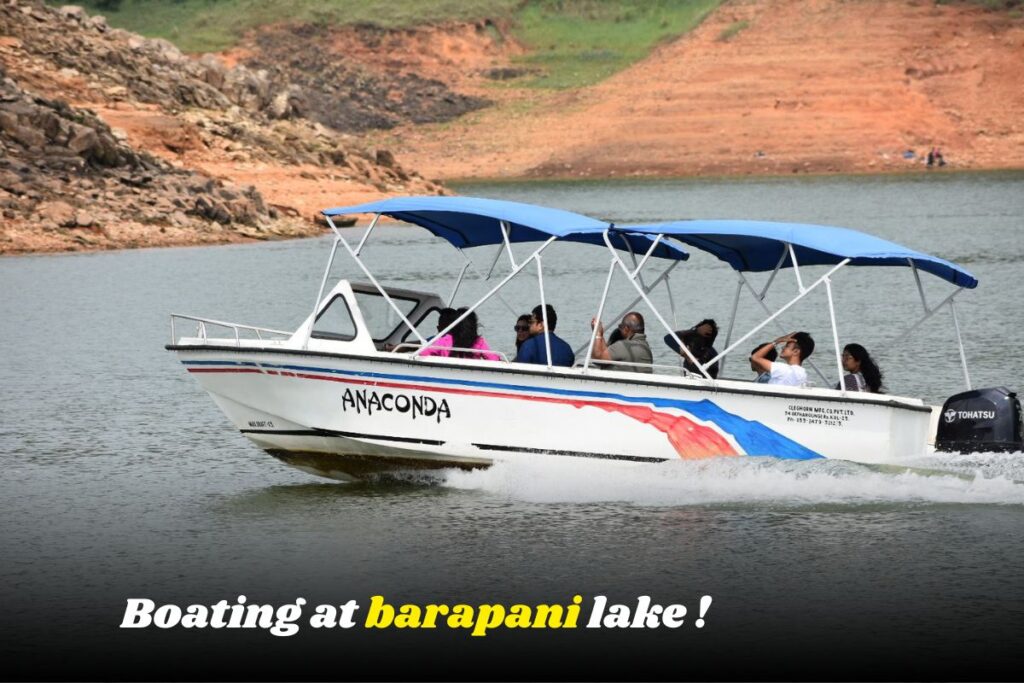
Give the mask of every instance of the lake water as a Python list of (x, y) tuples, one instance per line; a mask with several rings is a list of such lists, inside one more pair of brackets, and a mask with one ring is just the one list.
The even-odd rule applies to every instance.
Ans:
[[(1024, 657), (1024, 454), (981, 454), (905, 459), (916, 470), (891, 472), (842, 462), (725, 461), (626, 468), (595, 462), (443, 473), (429, 479), (348, 485), (320, 480), (281, 465), (238, 434), (163, 345), (170, 340), (168, 315), (177, 312), (288, 329), (311, 310), (330, 243), (325, 239), (247, 245), (0, 259), (0, 456), (0, 660), (9, 678), (458, 679), (1020, 679)], [(725, 217), (801, 221), (859, 228), (960, 263), (982, 282), (956, 299), (973, 385), (1021, 388), (1024, 372), (1020, 324), (1024, 317), (1024, 174), (941, 175), (907, 177), (479, 185), (460, 187), (467, 194), (539, 203), (622, 222)], [(691, 617), (680, 629), (501, 630), (476, 638), (461, 630), (303, 630), (288, 638), (261, 631), (118, 630), (128, 597), (180, 604), (232, 602), (243, 593), (252, 604), (367, 602), (378, 593), (394, 603), (567, 603), (579, 593), (587, 616), (595, 595), (635, 606), (638, 596), (687, 605)], [(938, 312), (902, 347), (890, 343), (923, 312), (910, 271), (891, 268), (842, 270), (835, 279), (841, 341), (859, 341), (878, 355), (890, 392), (940, 401), (964, 385), (949, 311)], [(366, 259), (385, 283), (448, 293), (462, 263), (457, 254), (419, 229), (391, 227), (371, 238)], [(545, 288), (560, 314), (559, 332), (579, 346), (600, 296), (609, 261), (601, 248), (556, 246), (544, 262)], [(736, 276), (713, 258), (697, 253), (672, 276), (677, 324), (729, 317)], [(823, 293), (794, 308), (784, 325), (816, 334), (823, 372), (833, 378), (827, 308)], [(480, 312), (491, 345), (508, 350), (514, 318), (499, 301)], [(507, 291), (512, 310), (526, 311), (537, 302), (536, 279), (525, 273)], [(779, 307), (796, 289), (786, 272), (771, 289), (769, 304)], [(923, 275), (930, 304), (952, 291), (948, 283)], [(750, 328), (759, 317), (749, 298), (741, 302), (738, 329)], [(693, 622), (704, 594), (714, 598), (701, 629)], [(611, 310), (633, 298), (620, 280)], [(468, 303), (484, 286), (468, 283), (459, 302)], [(340, 256), (334, 276), (358, 276)], [(483, 271), (490, 266), (491, 251), (472, 256)], [(743, 377), (742, 361), (728, 371)]]

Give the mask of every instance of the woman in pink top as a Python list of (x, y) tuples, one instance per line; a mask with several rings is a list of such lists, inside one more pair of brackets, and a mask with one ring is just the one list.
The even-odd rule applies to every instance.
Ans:
[[(484, 338), (478, 334), (478, 321), (475, 312), (471, 312), (448, 333), (434, 339), (430, 344), (420, 355), (425, 356), (435, 356), (469, 358), (492, 360), (500, 360), (500, 356), (492, 352)], [(466, 312), (467, 308), (461, 308), (456, 312), (460, 315)], [(473, 349), (473, 351), (463, 350), (464, 349)], [(460, 350), (452, 350), (453, 347)]]

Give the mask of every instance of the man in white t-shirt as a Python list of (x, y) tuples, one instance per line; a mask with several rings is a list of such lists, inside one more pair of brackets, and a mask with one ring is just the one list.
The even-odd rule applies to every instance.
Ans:
[[(807, 374), (801, 363), (813, 353), (815, 344), (813, 339), (807, 332), (796, 332), (777, 339), (758, 348), (750, 357), (752, 365), (758, 367), (761, 371), (770, 373), (768, 384), (792, 386), (804, 386), (807, 382)], [(775, 362), (768, 360), (767, 356), (772, 348), (778, 344), (784, 344)]]

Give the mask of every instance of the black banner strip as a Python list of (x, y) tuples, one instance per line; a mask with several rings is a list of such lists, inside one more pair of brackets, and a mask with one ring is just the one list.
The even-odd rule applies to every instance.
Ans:
[[(257, 429), (241, 429), (240, 432), (246, 434), (271, 434), (289, 436), (336, 436), (379, 440), (440, 446), (445, 444), (445, 441), (366, 434), (319, 429), (291, 430)], [(585, 452), (566, 450), (557, 450), (475, 443), (471, 445), (483, 450), (505, 452), (519, 452), (610, 460), (617, 460), (653, 463), (664, 462), (666, 459), (658, 458), (602, 453)]]
[(640, 456), (635, 456), (563, 450), (544, 449), (474, 443), (472, 445), (483, 450), (513, 452), (521, 452), (562, 456), (580, 457), (611, 460), (619, 460), (654, 463), (665, 462), (665, 459)]
[(369, 439), (440, 446), (445, 444), (444, 441), (404, 437), (388, 436), (318, 429), (294, 430), (254, 429), (241, 429), (240, 432), (244, 434), (270, 434), (290, 436), (334, 436), (354, 438)]

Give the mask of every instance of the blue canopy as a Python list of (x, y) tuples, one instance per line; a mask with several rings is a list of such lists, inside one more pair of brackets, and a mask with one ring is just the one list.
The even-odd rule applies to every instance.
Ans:
[[(326, 209), (321, 212), (326, 216), (368, 213), (381, 214), (422, 227), (460, 248), (498, 244), (503, 242), (500, 221), (508, 222), (510, 242), (544, 241), (553, 236), (558, 239), (604, 246), (603, 233), (611, 224), (567, 211), (508, 201), (469, 197), (423, 196), (394, 198), (352, 206)], [(633, 234), (620, 230), (612, 239), (613, 246), (626, 250), (631, 249), (639, 255), (646, 254), (654, 236)], [(690, 255), (677, 245), (665, 242), (658, 246), (652, 256), (677, 260), (687, 260)]]
[[(851, 265), (887, 266), (891, 265), (908, 267), (911, 261), (919, 269), (933, 274), (961, 287), (974, 288), (979, 283), (972, 274), (949, 261), (913, 250), (877, 237), (850, 229), (817, 225), (740, 220), (688, 220), (654, 224), (621, 226), (615, 229), (635, 233), (670, 236), (686, 244), (711, 253), (739, 271), (770, 271), (775, 269), (788, 244), (793, 245), (798, 265), (834, 265), (849, 257)], [(788, 256), (782, 266), (793, 266)]]

